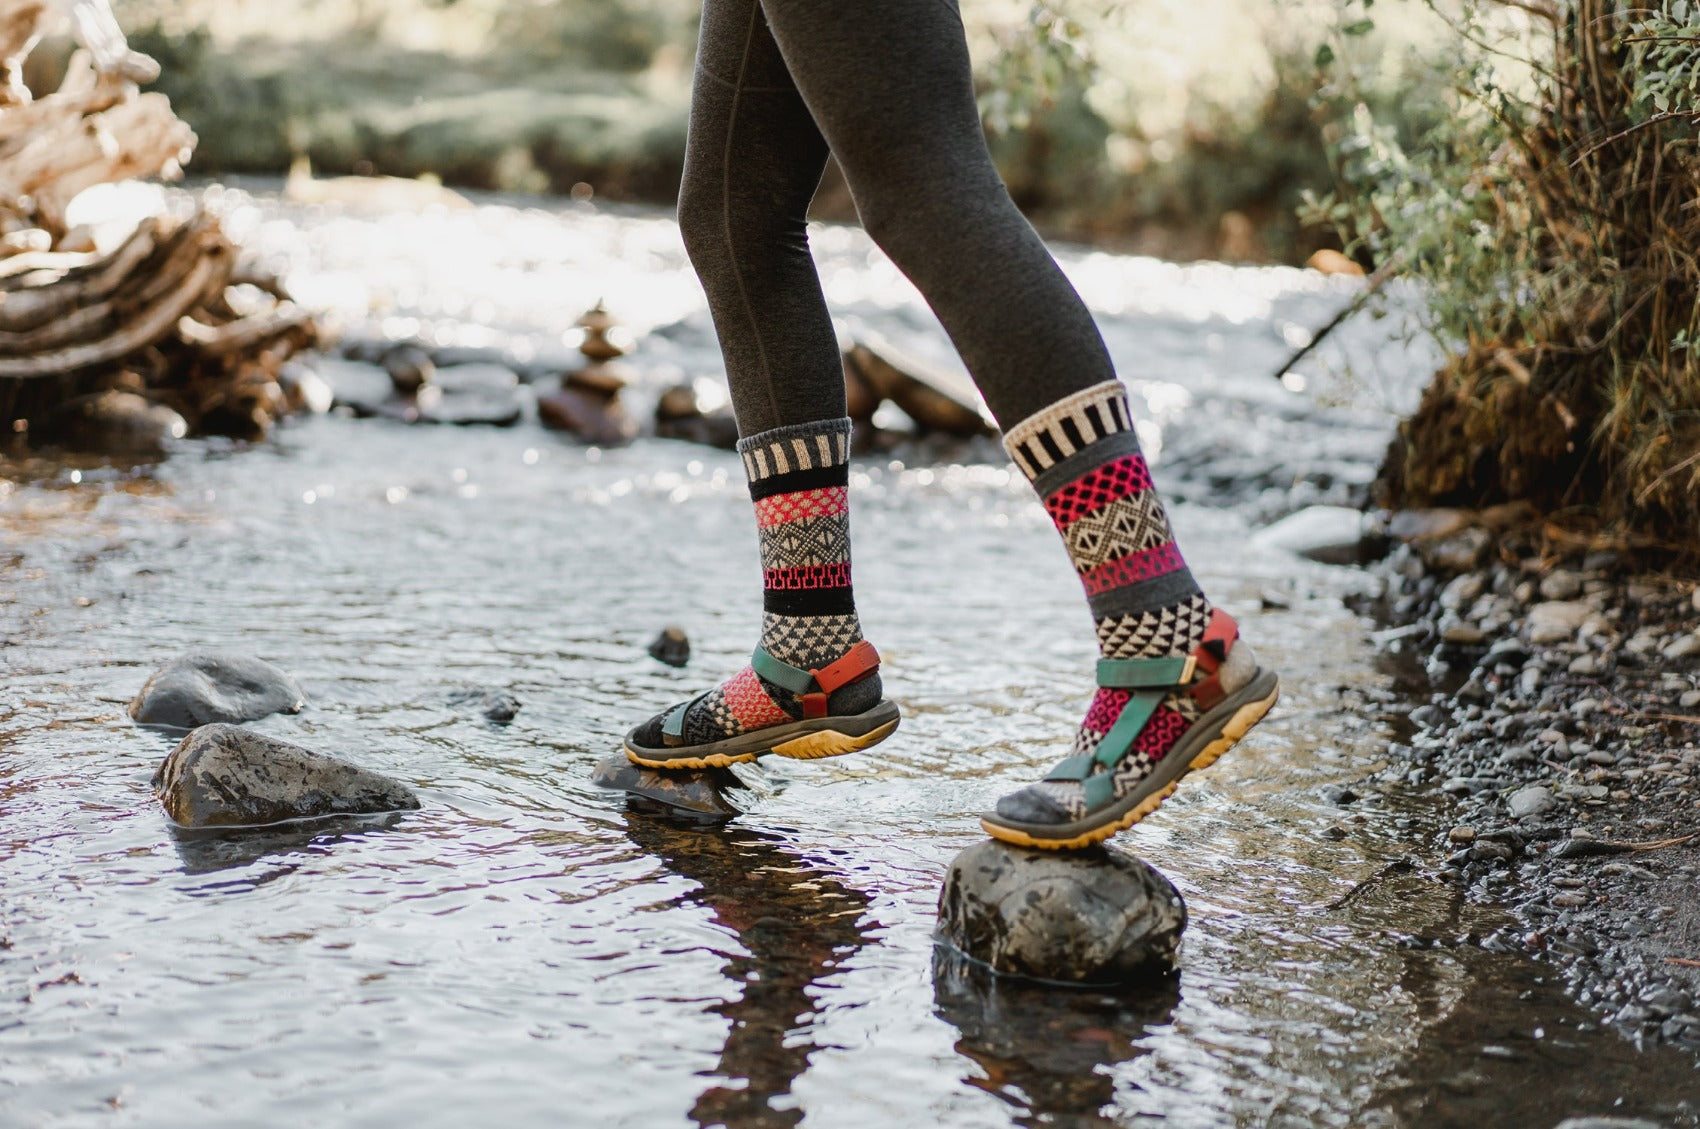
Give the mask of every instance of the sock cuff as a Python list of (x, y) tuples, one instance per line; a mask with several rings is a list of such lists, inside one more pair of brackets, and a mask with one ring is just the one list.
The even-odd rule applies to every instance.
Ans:
[(749, 481), (754, 485), (776, 477), (805, 472), (829, 471), (838, 467), (847, 467), (850, 453), (851, 421), (847, 416), (836, 419), (776, 428), (741, 439), (736, 448), (744, 462)]
[(1134, 429), (1125, 389), (1119, 380), (1111, 380), (1082, 390), (1055, 402), (1014, 425), (1004, 433), (1004, 448), (1030, 481), (1047, 469), (1101, 440)]

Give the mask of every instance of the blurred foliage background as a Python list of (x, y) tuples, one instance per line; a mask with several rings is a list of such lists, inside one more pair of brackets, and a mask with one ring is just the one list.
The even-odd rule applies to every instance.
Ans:
[[(679, 172), (700, 0), (116, 0), (114, 7), (136, 46), (165, 64), (159, 86), (200, 134), (197, 173), (281, 172), (303, 154), (319, 173), (437, 174), (448, 184), (503, 190), (564, 192), (585, 183), (604, 199), (670, 200)], [(1327, 77), (1316, 61), (1317, 46), (1353, 17), (1334, 0), (962, 0), (994, 150), (1015, 198), (1046, 233), (1181, 258), (1299, 261), (1318, 246), (1338, 245), (1334, 226), (1296, 213), (1302, 194), (1331, 188), (1330, 162), (1312, 103)], [(1356, 94), (1405, 136), (1417, 136), (1444, 113), (1445, 86), (1434, 82), (1434, 61), (1448, 45), (1445, 24), (1424, 3), (1394, 3), (1354, 44), (1375, 75)], [(817, 205), (823, 215), (849, 218), (849, 197), (830, 180)]]

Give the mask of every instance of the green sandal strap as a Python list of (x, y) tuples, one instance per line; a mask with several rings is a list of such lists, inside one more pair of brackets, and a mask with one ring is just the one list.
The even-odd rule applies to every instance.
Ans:
[(1122, 689), (1169, 689), (1181, 687), (1190, 682), (1196, 666), (1196, 658), (1192, 656), (1122, 659), (1100, 659), (1097, 664), (1097, 683), (1101, 688)]
[(795, 695), (800, 695), (811, 692), (816, 688), (816, 679), (811, 671), (793, 666), (775, 658), (763, 647), (757, 646), (751, 656), (751, 667), (758, 676), (781, 687)]
[(662, 732), (664, 738), (682, 739), (682, 731), (684, 720), (689, 709), (693, 705), (700, 699), (700, 695), (676, 706), (668, 712), (663, 721)]

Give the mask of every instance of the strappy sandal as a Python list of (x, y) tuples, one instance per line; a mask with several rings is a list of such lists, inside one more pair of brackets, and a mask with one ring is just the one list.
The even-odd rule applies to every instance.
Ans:
[(873, 645), (864, 639), (838, 660), (819, 670), (807, 670), (782, 662), (759, 646), (753, 652), (749, 668), (734, 682), (742, 681), (741, 692), (757, 697), (755, 713), (788, 717), (762, 686), (763, 679), (799, 697), (803, 718), (755, 728), (732, 737), (701, 744), (686, 744), (682, 733), (687, 712), (713, 690), (674, 707), (665, 715), (660, 728), (661, 746), (641, 744), (637, 736), (648, 724), (634, 728), (625, 738), (624, 747), (629, 760), (645, 767), (691, 769), (722, 767), (770, 754), (799, 759), (817, 759), (859, 751), (886, 739), (897, 727), (901, 716), (895, 703), (883, 699), (863, 712), (844, 715), (831, 714), (831, 699), (836, 692), (872, 676), (878, 669), (880, 659)]
[[(1044, 780), (1081, 783), (1085, 810), (1077, 818), (1047, 822), (1023, 820), (993, 812), (982, 816), (982, 828), (994, 838), (1024, 846), (1053, 849), (1081, 848), (1103, 840), (1145, 818), (1173, 793), (1186, 773), (1209, 766), (1235, 745), (1274, 705), (1279, 695), (1277, 674), (1256, 665), (1255, 657), (1238, 640), (1238, 626), (1228, 614), (1216, 609), (1203, 640), (1190, 656), (1100, 660), (1097, 669), (1099, 687), (1129, 691), (1130, 697), (1114, 725), (1091, 753), (1069, 756), (1052, 768)], [(1135, 741), (1165, 698), (1177, 691), (1189, 694), (1204, 711), (1146, 773), (1129, 784), (1124, 770), (1135, 755)], [(1223, 668), (1232, 662), (1238, 677), (1251, 676), (1230, 693), (1222, 687)]]

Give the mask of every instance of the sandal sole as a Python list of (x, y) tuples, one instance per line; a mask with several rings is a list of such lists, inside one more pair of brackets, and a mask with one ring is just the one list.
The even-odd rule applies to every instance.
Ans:
[(627, 757), (632, 763), (645, 767), (661, 769), (699, 769), (729, 767), (734, 764), (752, 762), (765, 755), (773, 755), (802, 760), (822, 759), (862, 751), (886, 739), (897, 729), (901, 719), (893, 706), (882, 703), (871, 712), (881, 717), (889, 713), (891, 718), (860, 734), (846, 732), (831, 728), (817, 729), (781, 741), (769, 747), (694, 756), (653, 757), (628, 742), (624, 746)]
[[(1272, 674), (1268, 674), (1271, 685), (1267, 695), (1242, 705), (1221, 725), (1220, 735), (1204, 746), (1173, 779), (1137, 801), (1129, 810), (1106, 822), (1067, 837), (1048, 837), (983, 818), (980, 823), (987, 834), (1001, 841), (1021, 846), (1049, 850), (1073, 850), (1091, 846), (1133, 826), (1157, 810), (1166, 799), (1172, 796), (1189, 773), (1209, 767), (1229, 751), (1273, 708), (1279, 697), (1279, 680)], [(1260, 679), (1254, 679), (1250, 686), (1256, 686)]]

